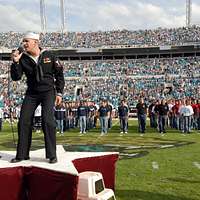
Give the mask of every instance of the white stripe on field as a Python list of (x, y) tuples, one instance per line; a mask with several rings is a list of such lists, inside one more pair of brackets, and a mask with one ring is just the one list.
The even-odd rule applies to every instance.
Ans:
[(115, 125), (119, 124), (119, 121), (117, 121), (113, 123), (112, 126), (117, 126)]
[(152, 164), (153, 169), (157, 169), (155, 170), (159, 169), (159, 166), (157, 162), (153, 161)]
[(194, 166), (196, 166), (199, 170), (200, 168), (200, 163), (196, 162), (193, 162)]

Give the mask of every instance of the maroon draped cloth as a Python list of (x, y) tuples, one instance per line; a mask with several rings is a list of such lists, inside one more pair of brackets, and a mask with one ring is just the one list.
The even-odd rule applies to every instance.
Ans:
[(3, 200), (77, 200), (77, 194), (78, 176), (49, 170), (35, 167), (16, 167), (12, 168), (4, 168), (0, 169), (0, 199)]
[(110, 154), (112, 155), (107, 155), (92, 157), (82, 158), (73, 160), (73, 163), (79, 173), (86, 171), (93, 171), (102, 173), (104, 179), (105, 187), (108, 188), (113, 189), (114, 191), (115, 183), (115, 176), (116, 162), (118, 159), (118, 154)]
[(0, 199), (3, 200), (24, 200), (26, 199), (24, 195), (25, 195), (23, 188), (24, 183), (23, 180), (23, 172), (24, 168), (22, 167), (13, 167), (11, 168), (1, 168), (0, 171)]
[[(77, 200), (78, 179), (78, 175), (71, 175), (73, 174), (59, 172), (32, 166), (30, 167), (26, 167), (18, 166), (20, 167), (0, 168), (0, 200)], [(82, 158), (76, 159), (72, 161), (78, 172), (90, 171), (94, 171), (102, 173), (104, 179), (105, 185), (108, 188), (114, 189), (115, 183), (115, 176), (116, 162), (118, 159), (118, 154), (111, 154), (99, 156)]]
[(77, 198), (77, 194), (78, 176), (76, 176), (69, 174), (58, 172), (53, 171), (45, 169), (37, 168), (38, 167), (33, 167), (31, 168), (25, 168), (25, 180), (27, 184), (27, 192), (28, 200), (76, 200)]

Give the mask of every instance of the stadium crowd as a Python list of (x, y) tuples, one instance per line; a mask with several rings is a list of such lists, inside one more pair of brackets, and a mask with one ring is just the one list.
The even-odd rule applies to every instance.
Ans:
[[(103, 118), (100, 121), (103, 127), (101, 131), (102, 135), (108, 133), (108, 127), (111, 127), (111, 117), (108, 124), (108, 116), (117, 117), (119, 114), (119, 105), (122, 99), (126, 99), (127, 103), (127, 110), (131, 105), (137, 108), (138, 102), (138, 98), (142, 97), (147, 105), (148, 111), (142, 111), (143, 117), (138, 119), (143, 128), (139, 129), (141, 133), (145, 132), (145, 123), (147, 114), (150, 118), (150, 123), (151, 127), (158, 128), (161, 133), (165, 132), (165, 128), (161, 129), (160, 127), (166, 126), (161, 124), (168, 121), (170, 126), (184, 132), (190, 132), (191, 129), (200, 129), (199, 112), (199, 102), (189, 102), (192, 100), (200, 100), (200, 71), (199, 67), (200, 57), (192, 57), (182, 58), (154, 59), (123, 60), (101, 61), (76, 61), (70, 62), (64, 61), (65, 77), (64, 102), (61, 108), (55, 108), (55, 117), (57, 118), (58, 128), (61, 134), (66, 130), (77, 127), (81, 116), (80, 132), (83, 134), (88, 130), (96, 126), (97, 118)], [(9, 82), (8, 71), (10, 62), (6, 61), (0, 61), (1, 69), (1, 95), (0, 99), (2, 107), (4, 107), (4, 117), (9, 117), (9, 107), (11, 106), (15, 114), (15, 118), (19, 117), (19, 109), (25, 88), (24, 79), (20, 82)], [(160, 118), (159, 110), (153, 109), (150, 105), (153, 103), (161, 105), (160, 99), (170, 99), (171, 102), (164, 116)], [(187, 121), (183, 118), (185, 111), (181, 110), (181, 105), (192, 105), (193, 112), (189, 115), (191, 116)], [(107, 99), (113, 107), (112, 112), (108, 109), (103, 109), (104, 114), (100, 114), (99, 108), (106, 107), (100, 99)], [(123, 132), (128, 133), (126, 122), (120, 120)], [(79, 110), (80, 102), (84, 99), (88, 99), (87, 103), (82, 103), (84, 112)], [(173, 109), (177, 102), (179, 102), (180, 108)], [(81, 88), (78, 95), (76, 90), (77, 85)], [(70, 69), (75, 71), (70, 74)], [(180, 99), (185, 100), (180, 102)], [(149, 70), (150, 75), (147, 74)], [(187, 122), (187, 125), (183, 124)]]
[(199, 66), (200, 62), (200, 57), (192, 57), (186, 58), (180, 57), (182, 58), (166, 58), (142, 59), (114, 60), (86, 61), (64, 61), (63, 64), (65, 67), (65, 76), (68, 77), (80, 77), (80, 76), (103, 77), (121, 76), (122, 75), (138, 77), (143, 76), (151, 76), (164, 75), (166, 74), (171, 75), (192, 76), (194, 71), (196, 74), (200, 74), (200, 70)]
[[(138, 30), (134, 31), (126, 30), (102, 31), (92, 32), (66, 32), (62, 33), (58, 32), (53, 32), (41, 33), (41, 42), (43, 47), (59, 48), (64, 47), (82, 48), (115, 47), (129, 46), (131, 47), (136, 46), (140, 47), (147, 46), (152, 46), (175, 45), (182, 45), (184, 44), (200, 42), (200, 27), (195, 25), (190, 27), (170, 28), (159, 28), (152, 30)], [(23, 33), (15, 32), (0, 32), (0, 46), (12, 49), (18, 47), (23, 37)]]
[[(101, 133), (106, 134), (112, 123), (111, 116), (119, 116), (120, 120), (121, 129), (123, 133), (128, 132), (127, 120), (126, 120), (130, 107), (137, 108), (139, 127), (139, 132), (145, 132), (146, 123), (146, 116), (150, 116), (150, 123), (151, 127), (158, 128), (160, 132), (164, 132), (163, 123), (168, 120), (171, 127), (176, 128), (182, 131), (190, 132), (190, 128), (199, 129), (199, 103), (193, 100), (200, 100), (200, 57), (159, 58), (106, 60), (80, 61), (61, 61), (64, 67), (65, 87), (63, 97), (64, 102), (62, 106), (55, 108), (55, 116), (57, 119), (58, 127), (61, 134), (66, 130), (78, 126), (78, 120), (80, 123), (80, 131), (82, 135), (88, 130), (95, 127), (98, 116), (102, 126)], [(70, 47), (74, 48), (123, 47), (136, 47), (178, 45), (200, 43), (200, 27), (195, 26), (170, 29), (164, 28), (160, 28), (153, 30), (140, 30), (134, 31), (122, 30), (108, 31), (86, 32), (71, 32), (65, 33), (53, 32), (41, 33), (41, 46), (48, 48), (66, 48)], [(9, 108), (12, 108), (15, 118), (19, 118), (19, 110), (25, 89), (25, 79), (19, 82), (12, 82), (9, 77), (10, 61), (0, 61), (0, 109), (1, 108), (0, 118), (9, 118)], [(0, 46), (11, 49), (17, 48), (21, 42), (24, 34), (16, 32), (10, 32), (4, 33), (0, 32)], [(185, 111), (181, 109), (181, 105), (192, 106), (193, 111), (190, 118), (186, 120), (183, 118)], [(162, 118), (160, 112), (161, 106), (154, 108), (156, 104), (162, 105), (165, 110)], [(107, 104), (112, 105), (112, 111), (110, 106), (107, 110)], [(163, 99), (169, 101), (163, 103)], [(82, 102), (83, 99), (88, 102)], [(180, 105), (180, 110), (179, 107), (175, 105)], [(187, 129), (182, 128), (187, 126)]]
[[(200, 67), (199, 69), (200, 61), (200, 57), (190, 57), (186, 58), (180, 57), (182, 58), (148, 59), (122, 60), (96, 61), (64, 61), (63, 64), (65, 67), (66, 87), (65, 91), (68, 91), (67, 97), (72, 101), (74, 94), (74, 89), (76, 85), (84, 85), (84, 98), (90, 98), (95, 101), (98, 101), (99, 97), (107, 97), (110, 102), (114, 105), (117, 106), (120, 93), (126, 93), (127, 98), (134, 104), (134, 100), (137, 100), (138, 96), (142, 96), (147, 99), (164, 97), (180, 99), (180, 98), (189, 97), (199, 98), (199, 93), (200, 89), (199, 85)], [(167, 92), (167, 88), (171, 88), (170, 92)]]
[[(84, 98), (89, 99), (98, 103), (100, 97), (106, 97), (115, 107), (119, 104), (120, 96), (125, 96), (129, 101), (129, 105), (135, 105), (139, 95), (142, 96), (147, 101), (153, 98), (157, 99), (160, 98), (172, 98), (179, 99), (187, 97), (200, 98), (200, 57), (191, 57), (183, 58), (182, 58), (154, 59), (123, 60), (101, 61), (63, 61), (64, 68), (65, 80), (66, 82), (63, 96), (65, 100), (71, 101), (75, 99), (76, 92), (75, 89), (79, 85), (84, 92), (79, 98)], [(4, 101), (7, 102), (8, 88), (9, 88), (10, 99), (14, 99), (17, 104), (21, 102), (25, 88), (24, 79), (20, 82), (12, 82), (8, 81), (8, 75), (7, 73), (9, 68), (10, 62), (6, 61), (0, 61), (1, 71), (0, 87), (1, 95), (1, 99), (4, 98)], [(72, 74), (70, 70), (74, 69)]]

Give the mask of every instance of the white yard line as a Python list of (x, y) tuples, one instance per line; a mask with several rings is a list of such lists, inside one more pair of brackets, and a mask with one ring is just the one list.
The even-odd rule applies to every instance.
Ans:
[(156, 170), (160, 169), (159, 168), (159, 166), (157, 162), (153, 161), (152, 164), (152, 168)]
[(111, 125), (113, 126), (117, 126), (115, 125), (119, 124), (119, 120), (118, 120), (114, 121), (115, 122)]
[(199, 170), (200, 168), (200, 163), (196, 162), (193, 162), (194, 166), (196, 166)]

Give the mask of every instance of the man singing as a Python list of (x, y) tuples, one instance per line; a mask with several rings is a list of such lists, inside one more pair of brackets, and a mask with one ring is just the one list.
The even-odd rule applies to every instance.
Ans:
[(16, 157), (11, 160), (12, 163), (20, 162), (21, 161), (30, 159), (29, 154), (30, 149), (31, 145), (32, 133), (32, 121), (34, 116), (34, 112), (40, 103), (42, 107), (42, 127), (44, 134), (45, 145), (46, 153), (46, 158), (49, 159), (49, 163), (57, 163), (56, 148), (56, 124), (54, 118), (54, 114), (53, 110), (54, 104), (59, 105), (62, 100), (62, 94), (64, 87), (64, 81), (63, 68), (56, 57), (49, 51), (40, 48), (39, 43), (39, 34), (28, 32), (24, 37), (22, 42), (24, 50), (23, 53), (16, 49), (12, 54), (11, 77), (13, 81), (19, 81), (24, 73), (26, 77), (27, 88), (20, 112), (20, 118), (18, 124), (18, 140)]

